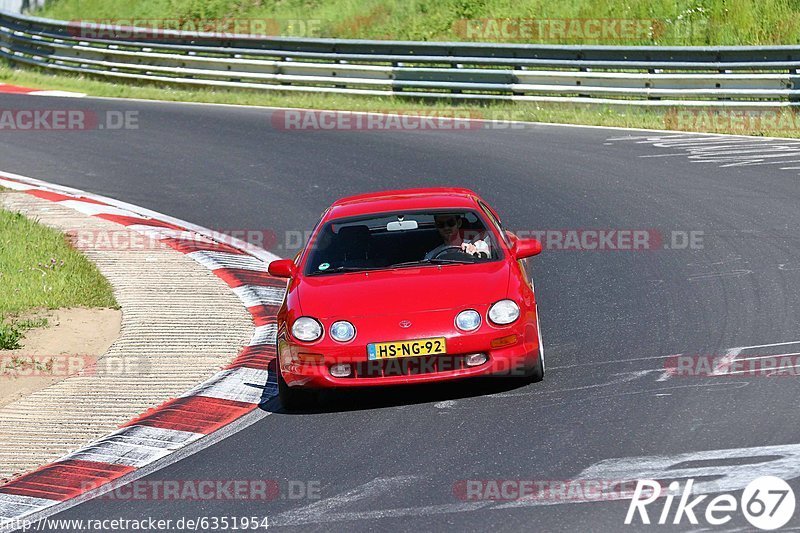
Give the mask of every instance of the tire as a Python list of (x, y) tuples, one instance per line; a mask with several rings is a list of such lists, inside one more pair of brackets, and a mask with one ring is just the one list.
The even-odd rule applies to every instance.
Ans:
[(540, 382), (544, 379), (545, 369), (544, 362), (542, 356), (542, 350), (540, 350), (539, 356), (537, 360), (537, 363), (531, 371), (526, 377), (526, 380), (530, 383), (536, 383)]
[(538, 307), (537, 310), (537, 318), (538, 348), (538, 354), (537, 363), (526, 377), (527, 381), (531, 383), (536, 383), (540, 382), (544, 379), (545, 371), (545, 358), (543, 345), (540, 324), (539, 326)]
[(283, 378), (281, 371), (277, 368), (278, 395), (283, 408), (288, 411), (298, 411), (310, 408), (316, 405), (316, 391), (295, 387), (289, 387)]

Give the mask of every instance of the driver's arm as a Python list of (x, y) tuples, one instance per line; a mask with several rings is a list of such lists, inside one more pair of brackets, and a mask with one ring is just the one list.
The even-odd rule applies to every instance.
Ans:
[(466, 242), (462, 244), (462, 249), (467, 253), (474, 256), (489, 258), (492, 256), (492, 244), (490, 235), (487, 235), (483, 238), (472, 242)]

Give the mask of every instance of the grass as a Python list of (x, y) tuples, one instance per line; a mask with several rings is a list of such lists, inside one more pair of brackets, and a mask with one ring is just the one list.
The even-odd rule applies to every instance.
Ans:
[(24, 329), (17, 324), (1, 322), (0, 325), (0, 349), (5, 350), (12, 350), (22, 348), (21, 341), (24, 335)]
[(33, 329), (45, 327), (48, 325), (48, 321), (45, 317), (40, 319), (26, 320), (15, 320), (8, 322), (4, 321), (0, 322), (0, 350), (13, 350), (22, 348), (21, 342), (24, 337), (26, 331)]
[(0, 359), (0, 376), (7, 377), (15, 377), (24, 372), (32, 370), (43, 375), (52, 374), (55, 362), (54, 358), (44, 361), (38, 359), (34, 357), (26, 356), (14, 356), (6, 359)]
[(0, 293), (3, 297), (0, 301), (0, 349), (17, 349), (26, 330), (46, 326), (46, 320), (38, 319), (25, 320), (18, 318), (22, 314), (42, 309), (54, 309), (76, 307), (95, 307), (100, 308), (117, 307), (110, 285), (93, 264), (69, 243), (66, 237), (58, 231), (44, 226), (18, 213), (0, 210)]
[[(616, 39), (586, 39), (582, 34), (545, 32), (536, 37), (510, 40), (506, 34), (501, 40), (516, 42), (544, 42), (558, 44), (747, 45), (792, 44), (800, 40), (800, 3), (796, 0), (563, 0), (559, 2), (548, 0), (364, 0), (138, 0), (134, 2), (122, 2), (118, 0), (51, 0), (39, 14), (64, 20), (155, 19), (181, 20), (185, 27), (192, 29), (192, 21), (245, 20), (268, 21), (262, 33), (275, 33), (288, 36), (428, 40), (466, 40), (460, 20), (498, 18), (550, 20), (555, 19), (617, 19), (654, 21), (653, 32)], [(498, 40), (495, 35), (480, 35), (479, 40)]]

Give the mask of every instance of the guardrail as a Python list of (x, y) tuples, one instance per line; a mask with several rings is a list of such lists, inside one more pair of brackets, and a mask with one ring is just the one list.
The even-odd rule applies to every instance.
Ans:
[(191, 86), (448, 99), (585, 102), (646, 105), (757, 106), (794, 105), (799, 99), (800, 46), (742, 47), (657, 47), (569, 46), (313, 39), (205, 34), (65, 22), (0, 12), (0, 55), (14, 63), (117, 80), (133, 80)]

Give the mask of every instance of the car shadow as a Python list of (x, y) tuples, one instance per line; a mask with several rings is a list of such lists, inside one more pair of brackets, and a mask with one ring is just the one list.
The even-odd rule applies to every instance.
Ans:
[[(275, 387), (269, 384), (265, 388), (259, 408), (267, 412), (278, 414), (300, 415), (381, 409), (462, 399), (506, 392), (529, 386), (529, 383), (519, 378), (505, 378), (475, 377), (456, 381), (446, 382), (346, 389), (328, 389), (320, 391), (319, 398), (315, 405), (303, 410), (287, 411), (282, 406)], [(270, 376), (274, 376), (274, 360), (269, 369)]]

